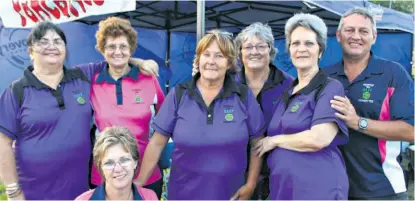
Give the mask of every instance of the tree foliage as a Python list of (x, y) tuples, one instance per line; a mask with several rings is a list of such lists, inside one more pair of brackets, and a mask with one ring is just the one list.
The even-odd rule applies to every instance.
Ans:
[(381, 6), (389, 8), (391, 2), (391, 8), (395, 10), (411, 14), (413, 14), (414, 10), (414, 0), (390, 0), (392, 1), (386, 0), (370, 0), (370, 2), (374, 3)]

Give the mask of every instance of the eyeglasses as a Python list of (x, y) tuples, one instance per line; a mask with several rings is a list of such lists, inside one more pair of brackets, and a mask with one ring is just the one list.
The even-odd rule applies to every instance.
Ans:
[(249, 45), (241, 48), (243, 49), (243, 50), (251, 52), (254, 48), (259, 52), (263, 52), (267, 50), (266, 49), (270, 46), (263, 44), (257, 44), (259, 45), (251, 46), (253, 45)]
[(65, 47), (65, 42), (61, 39), (55, 39), (51, 41), (46, 39), (42, 39), (38, 41), (34, 44), (36, 44), (43, 49), (49, 48), (52, 45), (57, 48), (61, 48)]
[(111, 45), (106, 45), (105, 48), (107, 51), (113, 52), (116, 51), (117, 47), (120, 51), (124, 52), (129, 50), (130, 46), (125, 44), (121, 44), (118, 46), (114, 44), (109, 44)]
[(129, 166), (133, 161), (133, 159), (125, 157), (124, 157), (119, 160), (120, 161), (115, 162), (114, 160), (109, 160), (103, 164), (102, 163), (102, 168), (106, 170), (113, 170), (116, 166), (116, 164), (118, 164), (122, 167), (125, 168)]

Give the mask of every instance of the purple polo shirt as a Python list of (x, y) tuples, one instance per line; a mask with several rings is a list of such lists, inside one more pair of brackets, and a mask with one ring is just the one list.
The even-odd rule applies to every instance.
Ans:
[(262, 113), (253, 93), (248, 88), (244, 89), (249, 93), (244, 102), (240, 99), (241, 87), (247, 87), (234, 82), (230, 76), (225, 77), (224, 87), (208, 108), (196, 86), (196, 81), (200, 76), (200, 72), (188, 83), (180, 85), (185, 91), (179, 104), (176, 100), (176, 89), (172, 89), (166, 98), (152, 126), (156, 131), (167, 137), (172, 137), (175, 144), (172, 156), (172, 162), (168, 188), (168, 200), (201, 200), (205, 199), (216, 200), (229, 200), (244, 183), (244, 176), (247, 163), (247, 147), (249, 140), (263, 135), (264, 129), (264, 122)]
[[(380, 121), (402, 121), (414, 127), (414, 82), (406, 70), (400, 64), (380, 58), (372, 53), (368, 65), (356, 79), (350, 83), (345, 73), (342, 61), (324, 69), (330, 77), (337, 79), (343, 84), (347, 96), (355, 108), (356, 111), (359, 116)], [(350, 141), (345, 145), (340, 147), (344, 157), (350, 182), (350, 186), (349, 197), (370, 198), (392, 195), (407, 191), (405, 183), (404, 171), (400, 165), (401, 141), (395, 141), (376, 138), (353, 129), (349, 129)]]
[[(256, 98), (257, 102), (259, 103), (264, 116), (265, 121), (266, 125), (268, 125), (276, 108), (276, 104), (281, 97), (284, 92), (293, 82), (294, 78), (279, 69), (275, 65), (271, 64), (269, 65), (270, 71), (268, 77), (262, 88), (258, 94)], [(236, 80), (248, 86), (245, 73), (245, 68), (243, 65), (241, 71), (236, 78)], [(267, 154), (265, 154), (264, 159), (261, 170), (261, 175), (269, 175), (269, 169), (266, 162)], [(248, 146), (248, 157), (250, 154), (250, 149)], [(247, 171), (249, 171), (249, 167), (247, 167)]]
[(55, 90), (39, 81), (32, 73), (33, 67), (29, 66), (24, 72), (22, 80), (25, 89), (21, 108), (10, 87), (6, 89), (0, 97), (0, 113), (2, 117), (0, 121), (0, 131), (16, 142), (15, 153), (18, 178), (26, 198), (30, 200), (39, 200), (43, 199), (52, 200), (62, 199), (67, 200), (72, 200), (82, 193), (88, 190), (88, 167), (91, 150), (90, 133), (91, 114), (92, 110), (90, 104), (90, 82), (93, 74), (103, 68), (99, 63), (81, 65), (80, 70), (64, 68), (64, 76), (61, 82)]
[[(344, 162), (340, 152), (337, 146), (346, 143), (348, 139), (346, 123), (335, 117), (335, 112), (330, 105), (330, 101), (335, 95), (344, 96), (344, 90), (342, 84), (338, 81), (327, 77), (321, 69), (310, 82), (308, 85), (296, 93), (292, 94), (293, 88), (299, 81), (295, 80), (292, 86), (283, 95), (281, 99), (277, 104), (277, 107), (267, 130), (268, 136), (273, 136), (281, 134), (287, 135), (297, 133), (311, 129), (312, 126), (324, 123), (335, 122), (340, 130), (330, 145), (316, 152), (302, 152), (292, 151), (278, 147), (271, 151), (267, 161), (270, 169), (270, 200), (321, 200), (328, 199), (332, 200), (343, 199), (347, 199), (348, 187), (348, 182)], [(321, 86), (325, 86), (318, 96), (314, 97)]]
[[(268, 78), (264, 84), (262, 88), (256, 98), (258, 103), (259, 103), (263, 112), (265, 121), (268, 124), (272, 117), (274, 113), (276, 104), (281, 97), (281, 96), (285, 91), (292, 83), (294, 79), (293, 77), (283, 71), (279, 69), (274, 65), (270, 64), (269, 66), (270, 70)], [(242, 65), (242, 69), (236, 80), (238, 80), (247, 86), (247, 82), (245, 74), (245, 69)]]

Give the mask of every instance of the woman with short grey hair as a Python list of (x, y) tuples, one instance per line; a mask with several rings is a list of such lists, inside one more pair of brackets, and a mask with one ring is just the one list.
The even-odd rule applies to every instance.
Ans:
[(267, 129), (267, 137), (258, 142), (255, 148), (259, 155), (269, 152), (268, 163), (270, 170), (270, 200), (348, 200), (348, 180), (343, 158), (337, 146), (348, 142), (348, 131), (345, 122), (335, 116), (336, 111), (330, 106), (331, 99), (335, 96), (344, 96), (343, 85), (338, 81), (330, 78), (319, 68), (318, 63), (326, 47), (327, 28), (323, 20), (312, 14), (296, 14), (287, 21), (285, 31), (288, 51), (293, 64), (297, 70), (298, 77), (284, 93), (280, 101), (276, 103), (275, 110)]
[(319, 53), (322, 55), (326, 48), (327, 44), (327, 28), (325, 24), (322, 20), (322, 19), (315, 15), (309, 14), (297, 14), (288, 20), (285, 26), (286, 45), (286, 49), (289, 50), (290, 45), (291, 41), (291, 38), (286, 36), (291, 36), (291, 33), (298, 27), (303, 27), (313, 31), (316, 34), (317, 38), (317, 42), (320, 48), (319, 49)]
[(235, 45), (238, 51), (240, 61), (242, 61), (242, 57), (241, 52), (242, 44), (249, 38), (253, 36), (256, 36), (262, 39), (268, 46), (270, 50), (269, 53), (270, 59), (270, 63), (273, 63), (275, 57), (278, 52), (278, 51), (274, 46), (274, 39), (271, 27), (269, 25), (260, 23), (261, 22), (256, 22), (247, 27), (240, 32), (235, 39)]
[[(268, 25), (257, 22), (247, 27), (240, 32), (235, 39), (235, 44), (239, 58), (242, 64), (242, 69), (240, 73), (237, 77), (238, 80), (249, 87), (253, 91), (262, 110), (266, 123), (268, 124), (274, 112), (275, 107), (274, 106), (275, 101), (279, 100), (286, 88), (291, 85), (293, 78), (289, 75), (276, 67), (273, 63), (278, 50), (274, 46), (274, 39), (271, 27)], [(269, 194), (268, 178), (269, 170), (265, 159), (261, 171), (260, 180), (251, 199), (266, 199)]]

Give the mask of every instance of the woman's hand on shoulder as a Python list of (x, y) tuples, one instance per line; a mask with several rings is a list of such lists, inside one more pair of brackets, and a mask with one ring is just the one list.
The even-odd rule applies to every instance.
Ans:
[(130, 58), (129, 61), (131, 64), (139, 68), (141, 73), (142, 73), (145, 75), (159, 76), (159, 67), (157, 63), (153, 60), (145, 60), (137, 58)]

